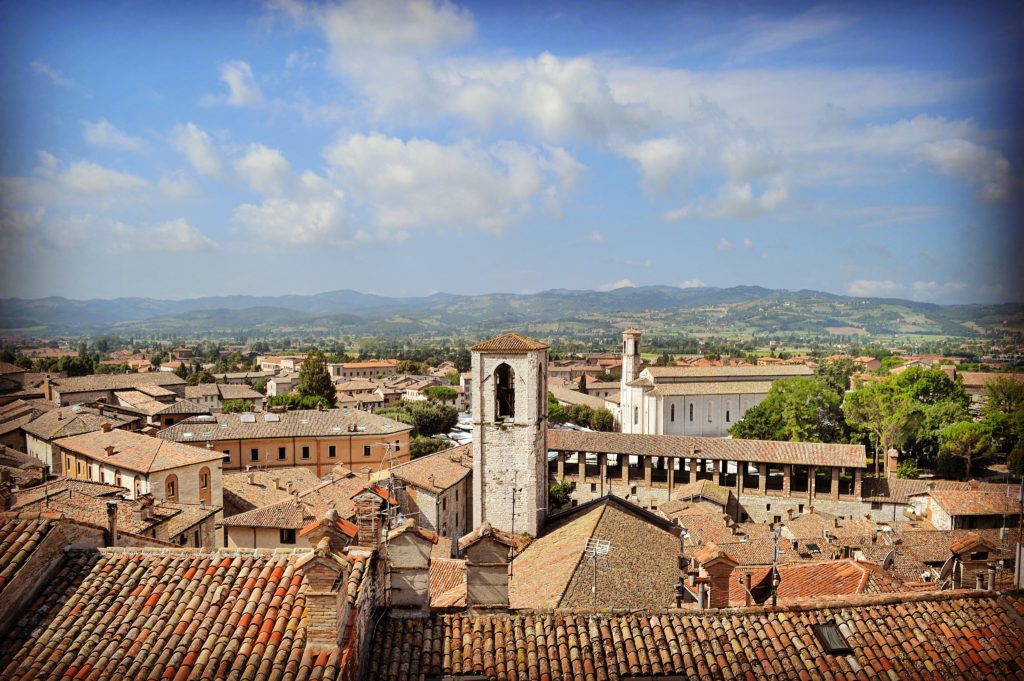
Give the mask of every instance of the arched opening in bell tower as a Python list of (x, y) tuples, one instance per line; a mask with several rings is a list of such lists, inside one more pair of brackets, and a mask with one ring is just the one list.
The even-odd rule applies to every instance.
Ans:
[(514, 385), (515, 375), (513, 369), (507, 363), (502, 363), (496, 369), (494, 374), (495, 382), (495, 419), (509, 419), (514, 418), (515, 402), (515, 390)]

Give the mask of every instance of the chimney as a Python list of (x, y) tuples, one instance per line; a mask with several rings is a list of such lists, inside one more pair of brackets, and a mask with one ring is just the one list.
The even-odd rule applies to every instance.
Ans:
[(732, 573), (738, 562), (711, 541), (694, 553), (694, 559), (699, 565), (699, 575), (706, 578), (710, 585), (709, 607), (715, 609), (729, 607), (729, 581)]
[(437, 534), (416, 526), (414, 519), (409, 519), (399, 527), (389, 532), (385, 551), (388, 568), (388, 581), (387, 586), (391, 607), (408, 608), (428, 612), (430, 605), (430, 585), (429, 572), (432, 548), (439, 540)]
[(324, 537), (317, 545), (312, 553), (300, 560), (297, 566), (302, 568), (308, 585), (305, 595), (305, 606), (308, 619), (306, 645), (315, 650), (325, 650), (334, 649), (340, 646), (348, 606), (341, 587), (347, 583), (349, 568), (346, 561), (339, 561), (333, 556), (328, 540)]
[(976, 575), (976, 587), (975, 585), (976, 590), (981, 590), (985, 589), (985, 576), (983, 572), (979, 571)]
[(486, 520), (482, 525), (460, 539), (459, 548), (466, 556), (466, 565), (467, 607), (480, 608), (507, 608), (509, 604), (510, 564), (514, 550), (525, 547), (524, 540), (510, 533), (494, 529)]
[(283, 490), (280, 479), (279, 477), (273, 477), (272, 480), (276, 490)]
[(105, 422), (100, 425), (102, 432), (106, 433), (110, 432), (112, 427), (110, 422)]
[(293, 492), (293, 482), (292, 480), (288, 480), (285, 485), (285, 490), (290, 494), (294, 493)]
[(355, 513), (357, 518), (358, 534), (357, 542), (360, 546), (371, 547), (376, 547), (380, 541), (381, 529), (381, 498), (371, 490), (369, 486), (354, 496)]
[(114, 454), (115, 453), (115, 449), (113, 445), (109, 445), (105, 447), (105, 451), (108, 456), (110, 456)]
[(255, 475), (252, 471), (250, 466), (246, 466), (247, 477), (247, 481), (249, 485), (255, 485)]
[(980, 483), (976, 480), (971, 479), (973, 480), (968, 481), (969, 488), (972, 490), (978, 490), (980, 487)]
[(107, 515), (108, 546), (116, 547), (118, 543), (117, 520), (118, 503), (115, 501), (108, 501), (106, 505)]
[(752, 587), (752, 574), (749, 570), (744, 573), (744, 582), (745, 590), (744, 601), (746, 606), (752, 605), (752, 599), (751, 595)]
[(150, 521), (153, 517), (153, 506), (154, 500), (151, 494), (146, 494), (136, 498), (139, 505), (139, 516), (141, 521)]
[(995, 591), (995, 585), (996, 571), (994, 563), (987, 566), (987, 590), (991, 591)]
[(894, 448), (890, 448), (886, 453), (885, 468), (885, 472), (888, 479), (892, 480), (897, 478), (898, 454), (897, 450)]

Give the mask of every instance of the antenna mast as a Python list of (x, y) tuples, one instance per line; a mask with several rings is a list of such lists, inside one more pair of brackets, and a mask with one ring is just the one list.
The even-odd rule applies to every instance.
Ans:
[(592, 599), (593, 597), (593, 610), (597, 611), (597, 566), (599, 557), (606, 557), (612, 548), (611, 541), (593, 538), (587, 538), (585, 546), (585, 556), (592, 560), (593, 568)]

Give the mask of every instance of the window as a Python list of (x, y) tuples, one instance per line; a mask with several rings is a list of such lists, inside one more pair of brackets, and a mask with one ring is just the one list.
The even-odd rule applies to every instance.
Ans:
[(199, 497), (202, 504), (210, 504), (212, 500), (211, 493), (211, 473), (209, 468), (205, 466), (199, 470)]
[(508, 364), (502, 363), (496, 369), (494, 374), (495, 382), (495, 418), (514, 418), (515, 405), (514, 372)]
[(670, 420), (671, 422), (675, 422), (675, 404), (672, 404), (670, 408)]
[(371, 445), (364, 445), (363, 450), (363, 456), (366, 457), (370, 457), (371, 455)]
[(708, 422), (711, 423), (713, 419), (713, 404), (710, 400), (708, 403), (707, 418)]
[(401, 442), (398, 440), (396, 440), (394, 445), (396, 453), (401, 451)]
[(692, 422), (694, 421), (694, 407), (693, 403), (689, 403), (689, 421)]
[(194, 533), (194, 546), (199, 548), (200, 544), (200, 534), (198, 530), (197, 529)]
[(638, 424), (638, 407), (634, 406), (633, 413), (633, 418), (634, 424)]
[(730, 411), (727, 407), (725, 415), (725, 420), (727, 423), (731, 421), (730, 415)]
[(281, 528), (280, 531), (280, 544), (296, 544), (296, 533), (295, 529), (287, 528)]
[(442, 498), (442, 511), (448, 510), (447, 509), (447, 498)]
[(177, 479), (175, 475), (171, 474), (165, 480), (165, 497), (166, 501), (177, 502)]
[(259, 459), (259, 452), (258, 448), (252, 448), (250, 451), (250, 460), (253, 461), (258, 461)]
[(309, 446), (303, 446), (301, 451), (301, 455), (303, 459), (309, 459), (310, 457), (310, 450)]
[(827, 623), (812, 625), (812, 629), (814, 632), (826, 653), (834, 655), (846, 655), (852, 653), (852, 649), (847, 642), (836, 624), (831, 622)]
[(590, 492), (594, 494), (597, 490), (597, 484), (595, 483), (590, 483)]
[(119, 473), (115, 473), (114, 482), (115, 486), (122, 486), (122, 481), (120, 473), (118, 472)]
[(336, 458), (336, 446), (334, 445), (329, 445), (328, 450), (328, 457), (331, 458)]
[(455, 491), (455, 501), (458, 502), (459, 500), (459, 492), (457, 488)]
[(286, 458), (286, 448), (284, 447), (279, 447), (278, 450), (278, 454), (277, 456), (278, 460), (285, 460)]

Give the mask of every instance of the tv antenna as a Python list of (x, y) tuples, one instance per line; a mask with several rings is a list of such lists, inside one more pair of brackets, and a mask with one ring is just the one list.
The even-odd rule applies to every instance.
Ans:
[(592, 538), (587, 538), (585, 546), (585, 557), (591, 560), (593, 565), (593, 582), (592, 586), (593, 610), (597, 611), (597, 592), (598, 558), (607, 557), (612, 547), (611, 542), (607, 540)]

